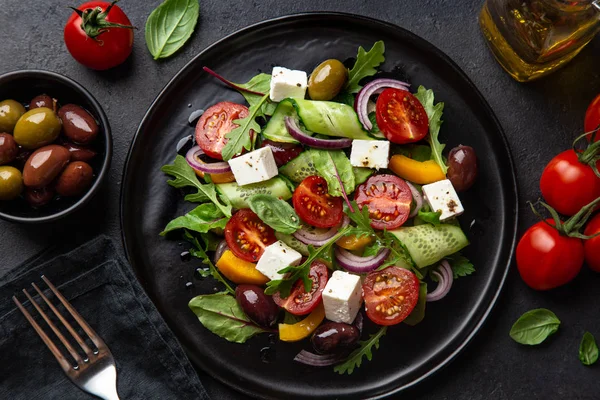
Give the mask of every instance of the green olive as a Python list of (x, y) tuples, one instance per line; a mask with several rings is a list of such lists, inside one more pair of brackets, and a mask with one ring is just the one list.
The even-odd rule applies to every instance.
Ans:
[(316, 100), (331, 100), (341, 91), (348, 78), (348, 69), (338, 60), (334, 59), (330, 59), (323, 62), (315, 68), (310, 77), (308, 84), (308, 93), (311, 99)]
[(41, 107), (30, 110), (21, 116), (14, 128), (14, 138), (16, 142), (24, 148), (30, 150), (38, 148), (51, 143), (59, 136), (61, 129), (61, 121), (51, 108)]
[(21, 172), (17, 169), (13, 167), (9, 166), (0, 166), (0, 200), (12, 200), (20, 195), (23, 189), (23, 181)]
[(5, 132), (12, 133), (16, 123), (19, 119), (25, 112), (24, 106), (20, 103), (14, 100), (5, 100), (0, 103), (0, 132)]

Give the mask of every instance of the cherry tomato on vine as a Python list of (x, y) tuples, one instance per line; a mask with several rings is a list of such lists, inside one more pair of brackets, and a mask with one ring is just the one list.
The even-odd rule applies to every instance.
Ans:
[[(590, 132), (600, 127), (600, 94), (594, 98), (594, 99), (589, 105), (585, 115), (584, 128), (584, 132)], [(600, 131), (598, 131), (595, 136), (595, 141), (600, 141)], [(591, 140), (591, 135), (587, 138)]]
[(532, 288), (538, 290), (547, 290), (566, 284), (576, 277), (582, 267), (584, 259), (584, 246), (581, 239), (562, 235), (554, 228), (555, 222), (551, 219), (547, 219), (545, 224), (544, 220), (535, 224), (526, 231), (519, 242), (516, 252), (517, 267), (524, 282)]
[(379, 96), (376, 103), (376, 120), (379, 127), (387, 139), (391, 142), (401, 144), (416, 142), (424, 138), (428, 132), (429, 126), (428, 116), (423, 106), (416, 97), (409, 92), (401, 89), (387, 88)]
[(131, 53), (134, 39), (133, 26), (124, 12), (114, 2), (90, 1), (81, 5), (71, 14), (64, 28), (64, 40), (68, 50), (76, 61), (92, 69), (99, 70), (105, 70), (116, 66), (124, 62)]
[[(584, 241), (584, 247), (585, 259), (588, 266), (593, 270), (600, 273), (600, 235)], [(591, 236), (595, 234), (600, 233), (600, 214), (596, 214), (590, 221), (585, 228), (584, 235)]]

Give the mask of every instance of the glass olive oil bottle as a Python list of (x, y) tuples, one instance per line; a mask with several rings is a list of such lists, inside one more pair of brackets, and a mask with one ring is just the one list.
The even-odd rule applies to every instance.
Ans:
[(522, 82), (533, 80), (552, 72), (571, 60), (600, 30), (600, 0), (487, 0), (482, 9), (479, 20), (482, 31), (494, 55), (503, 68), (516, 80)]

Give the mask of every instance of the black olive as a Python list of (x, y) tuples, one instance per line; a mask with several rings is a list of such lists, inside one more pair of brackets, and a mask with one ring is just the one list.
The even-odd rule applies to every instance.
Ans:
[(333, 322), (326, 322), (317, 328), (311, 338), (311, 341), (314, 349), (317, 353), (322, 354), (334, 353), (354, 347), (357, 343), (360, 337), (359, 331), (356, 326), (343, 323)]

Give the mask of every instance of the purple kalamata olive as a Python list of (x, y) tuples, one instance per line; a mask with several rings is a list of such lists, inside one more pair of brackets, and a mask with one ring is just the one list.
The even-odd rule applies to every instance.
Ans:
[(316, 329), (311, 338), (311, 342), (315, 351), (320, 354), (335, 353), (344, 350), (350, 349), (357, 344), (360, 337), (360, 333), (356, 326), (348, 324), (335, 322), (325, 322)]
[(476, 153), (472, 147), (460, 145), (451, 150), (448, 157), (448, 167), (447, 176), (453, 185), (455, 189), (459, 192), (468, 190), (473, 184), (477, 178), (478, 172)]
[(271, 327), (275, 325), (279, 311), (279, 309), (273, 300), (271, 296), (265, 294), (263, 289), (259, 286), (247, 284), (241, 284), (236, 287), (236, 299), (241, 308), (250, 319), (257, 324), (264, 327)]

